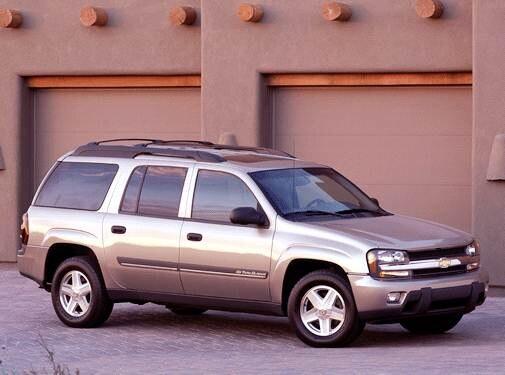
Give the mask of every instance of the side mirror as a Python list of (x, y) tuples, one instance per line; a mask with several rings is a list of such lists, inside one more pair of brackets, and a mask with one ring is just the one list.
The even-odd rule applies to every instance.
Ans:
[(246, 225), (252, 224), (255, 225), (262, 226), (266, 225), (267, 221), (266, 215), (252, 207), (239, 207), (232, 210), (230, 216), (230, 221), (235, 224)]
[(380, 207), (380, 206), (379, 202), (377, 198), (370, 198), (370, 199), (373, 203), (379, 207)]

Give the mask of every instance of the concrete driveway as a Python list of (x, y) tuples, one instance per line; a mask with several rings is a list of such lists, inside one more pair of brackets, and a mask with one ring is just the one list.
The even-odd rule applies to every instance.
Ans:
[(129, 304), (116, 305), (109, 321), (101, 328), (84, 330), (68, 328), (60, 323), (53, 311), (48, 293), (38, 288), (35, 283), (19, 275), (14, 265), (0, 265), (0, 374), (20, 373), (33, 370), (38, 373), (52, 373), (51, 365), (41, 341), (55, 354), (55, 361), (74, 371), (79, 368), (80, 374), (163, 374), (172, 373), (279, 374), (307, 373), (318, 374), (348, 373), (403, 374), (439, 374), (469, 373), (490, 374), (503, 373), (505, 362), (505, 298), (490, 297), (485, 304), (469, 315), (450, 333), (437, 336), (418, 336), (407, 333), (399, 325), (369, 326), (353, 347), (341, 349), (315, 349), (306, 346), (296, 338), (285, 318), (265, 317), (257, 315), (210, 312), (198, 317), (177, 317), (163, 307), (151, 304), (140, 306)]

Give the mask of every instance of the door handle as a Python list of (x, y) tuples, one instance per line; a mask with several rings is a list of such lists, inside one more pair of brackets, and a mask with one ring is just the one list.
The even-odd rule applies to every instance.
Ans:
[(126, 227), (122, 226), (115, 225), (111, 227), (111, 232), (115, 234), (122, 234), (126, 233)]
[(203, 237), (201, 234), (197, 233), (188, 233), (187, 235), (187, 239), (190, 241), (201, 241)]

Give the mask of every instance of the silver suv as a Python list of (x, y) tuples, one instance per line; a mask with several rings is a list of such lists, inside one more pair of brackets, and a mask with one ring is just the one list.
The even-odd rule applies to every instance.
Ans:
[(487, 290), (487, 276), (480, 268), (479, 244), (471, 235), (443, 225), (387, 212), (350, 181), (329, 167), (301, 160), (284, 153), (270, 149), (229, 146), (193, 141), (129, 140), (91, 142), (61, 157), (44, 179), (27, 213), (23, 215), (21, 230), (22, 248), (17, 252), (20, 273), (34, 280), (51, 294), (55, 312), (62, 322), (72, 327), (94, 327), (108, 320), (115, 302), (160, 303), (178, 315), (200, 314), (210, 309), (288, 316), (299, 338), (311, 346), (344, 346), (357, 338), (366, 323), (399, 323), (410, 332), (439, 333), (452, 329), (464, 315), (485, 301)]

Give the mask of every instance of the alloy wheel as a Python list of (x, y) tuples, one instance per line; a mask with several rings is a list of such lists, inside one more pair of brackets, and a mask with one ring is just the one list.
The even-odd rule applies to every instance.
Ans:
[(89, 309), (92, 295), (92, 289), (89, 281), (85, 274), (77, 270), (72, 270), (65, 274), (61, 281), (59, 295), (60, 302), (65, 312), (74, 317), (80, 317), (86, 314)]
[(318, 285), (308, 290), (301, 299), (300, 306), (300, 316), (303, 324), (310, 332), (318, 336), (326, 337), (334, 334), (340, 330), (344, 322), (346, 313), (345, 310), (346, 308), (344, 300), (340, 293), (332, 287), (325, 285)]

